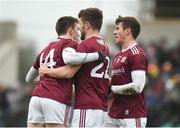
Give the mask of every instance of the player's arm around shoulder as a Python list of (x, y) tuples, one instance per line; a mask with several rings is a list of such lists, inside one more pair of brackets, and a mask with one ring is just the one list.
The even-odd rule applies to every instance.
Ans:
[(101, 51), (90, 53), (86, 53), (76, 52), (76, 50), (74, 48), (68, 47), (64, 49), (62, 53), (63, 60), (65, 64), (74, 65), (76, 65), (90, 62), (94, 61), (99, 60), (101, 61), (105, 59), (105, 57), (104, 53), (101, 52)]

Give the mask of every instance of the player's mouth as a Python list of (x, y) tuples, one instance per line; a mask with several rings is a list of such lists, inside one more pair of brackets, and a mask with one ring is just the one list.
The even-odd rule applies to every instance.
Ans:
[(118, 38), (118, 36), (115, 36), (116, 41)]

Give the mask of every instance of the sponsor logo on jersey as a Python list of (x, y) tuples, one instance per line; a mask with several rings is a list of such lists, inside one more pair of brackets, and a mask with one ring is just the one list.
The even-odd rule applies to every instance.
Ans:
[(112, 70), (112, 74), (115, 75), (113, 74), (125, 73), (125, 70), (123, 66), (121, 68)]

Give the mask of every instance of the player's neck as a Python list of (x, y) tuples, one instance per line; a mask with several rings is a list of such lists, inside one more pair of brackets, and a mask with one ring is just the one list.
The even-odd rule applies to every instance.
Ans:
[(123, 49), (126, 49), (130, 47), (135, 44), (136, 44), (136, 40), (132, 38), (127, 38), (122, 46)]
[(87, 39), (93, 36), (98, 37), (100, 37), (100, 35), (99, 31), (97, 31), (91, 30), (87, 32), (86, 35), (85, 39)]

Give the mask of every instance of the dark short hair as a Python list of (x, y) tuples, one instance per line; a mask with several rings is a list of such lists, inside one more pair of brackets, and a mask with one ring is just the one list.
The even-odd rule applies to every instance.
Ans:
[(130, 28), (131, 29), (133, 38), (136, 39), (140, 32), (140, 23), (133, 17), (125, 17), (117, 16), (119, 17), (115, 20), (115, 24), (118, 25), (121, 21), (122, 23), (123, 30), (124, 29)]
[(68, 29), (71, 27), (73, 27), (74, 29), (75, 23), (78, 23), (78, 19), (70, 16), (64, 16), (60, 18), (59, 18), (56, 24), (56, 27), (55, 28), (58, 35), (59, 36), (63, 34), (66, 34)]
[(87, 9), (83, 9), (79, 12), (78, 17), (82, 19), (82, 21), (88, 21), (91, 25), (94, 30), (96, 30), (100, 31), (102, 25), (103, 15), (102, 11), (100, 9), (96, 8), (85, 8)]

